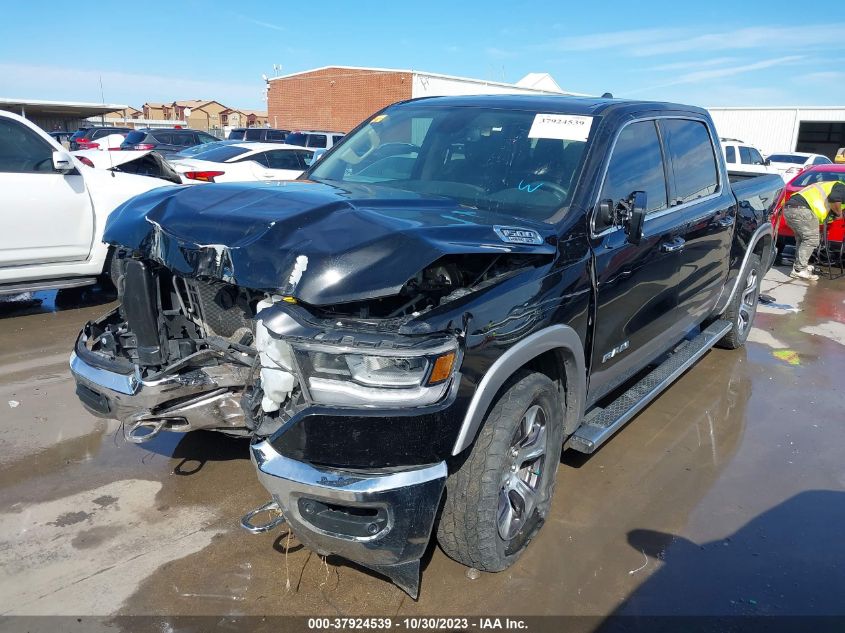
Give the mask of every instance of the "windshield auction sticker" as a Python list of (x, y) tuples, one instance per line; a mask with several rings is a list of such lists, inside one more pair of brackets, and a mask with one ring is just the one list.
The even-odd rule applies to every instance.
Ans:
[(588, 116), (583, 116), (559, 114), (549, 114), (537, 113), (528, 135), (529, 138), (554, 139), (585, 142), (589, 134), (593, 118)]

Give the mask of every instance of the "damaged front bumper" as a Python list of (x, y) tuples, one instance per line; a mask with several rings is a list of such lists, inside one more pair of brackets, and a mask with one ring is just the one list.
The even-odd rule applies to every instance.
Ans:
[(414, 598), (418, 595), (421, 559), (427, 547), (447, 475), (446, 462), (412, 468), (360, 471), (320, 468), (280, 455), (267, 440), (251, 445), (251, 455), (261, 482), (272, 496), (298, 539), (311, 549), (322, 555), (336, 554), (385, 575)]
[(142, 379), (136, 368), (124, 368), (86, 347), (87, 335), (81, 332), (70, 358), (70, 370), (77, 383), (76, 393), (85, 408), (95, 416), (117, 420), (125, 424), (124, 432), (127, 440), (138, 443), (150, 440), (162, 430), (185, 432), (198, 429), (213, 429), (237, 435), (248, 435), (240, 399), (249, 369), (229, 362), (198, 368), (186, 368), (149, 380)]

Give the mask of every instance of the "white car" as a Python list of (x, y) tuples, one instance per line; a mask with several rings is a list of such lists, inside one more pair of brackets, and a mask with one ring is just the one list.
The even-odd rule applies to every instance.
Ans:
[(785, 182), (789, 182), (792, 178), (805, 169), (813, 165), (832, 164), (831, 160), (825, 156), (817, 154), (809, 153), (789, 152), (791, 153), (779, 153), (768, 156), (768, 161)]
[[(99, 169), (90, 167), (71, 155), (46, 133), (29, 121), (12, 113), (0, 111), (0, 187), (3, 213), (0, 217), (0, 295), (46, 289), (76, 287), (95, 283), (98, 277), (109, 272), (109, 247), (101, 242), (107, 216), (119, 205), (135, 195), (171, 183), (179, 178), (174, 174), (170, 180), (127, 172), (138, 165), (126, 163), (119, 169)], [(154, 171), (155, 158), (143, 156), (140, 169)]]
[(294, 180), (310, 165), (315, 150), (302, 147), (276, 143), (244, 142), (217, 146), (189, 158), (172, 160), (171, 165), (181, 176), (184, 184), (231, 182)]
[(765, 160), (759, 150), (749, 144), (738, 139), (726, 138), (720, 139), (725, 159), (729, 173), (739, 173), (751, 175), (775, 173), (779, 173)]

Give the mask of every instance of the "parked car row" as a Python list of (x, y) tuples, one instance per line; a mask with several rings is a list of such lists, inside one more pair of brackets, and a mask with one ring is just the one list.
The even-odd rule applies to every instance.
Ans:
[[(724, 157), (730, 173), (743, 176), (751, 176), (768, 173), (779, 174), (786, 183), (795, 176), (811, 166), (833, 164), (831, 160), (823, 155), (811, 153), (791, 152), (772, 154), (765, 158), (757, 148), (738, 139), (728, 138), (721, 139)], [(845, 163), (845, 147), (840, 150)]]
[(239, 143), (216, 144), (208, 150), (186, 158), (174, 158), (171, 163), (186, 184), (226, 182), (292, 180), (298, 177), (311, 163), (315, 150), (291, 145), (270, 143), (245, 142)]

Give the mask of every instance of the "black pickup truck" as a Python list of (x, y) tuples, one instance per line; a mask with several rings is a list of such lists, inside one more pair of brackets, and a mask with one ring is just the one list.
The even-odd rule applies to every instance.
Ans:
[[(761, 278), (773, 261), (771, 207), (784, 183), (775, 175), (730, 184), (712, 120), (703, 109), (663, 103), (561, 97), (481, 96), (430, 98), (394, 104), (360, 125), (296, 182), (161, 188), (124, 203), (111, 217), (104, 238), (116, 248), (115, 273), (122, 306), (84, 328), (70, 360), (81, 400), (93, 414), (124, 420), (127, 438), (140, 443), (165, 430), (213, 429), (252, 437), (251, 456), (272, 501), (243, 518), (244, 527), (259, 532), (286, 520), (300, 540), (319, 553), (335, 553), (381, 572), (414, 596), (419, 588), (419, 563), (433, 531), (446, 554), (478, 570), (502, 571), (517, 559), (541, 526), (551, 504), (562, 447), (591, 454), (713, 346), (742, 346), (754, 320)], [(261, 510), (280, 514), (257, 524)]]

